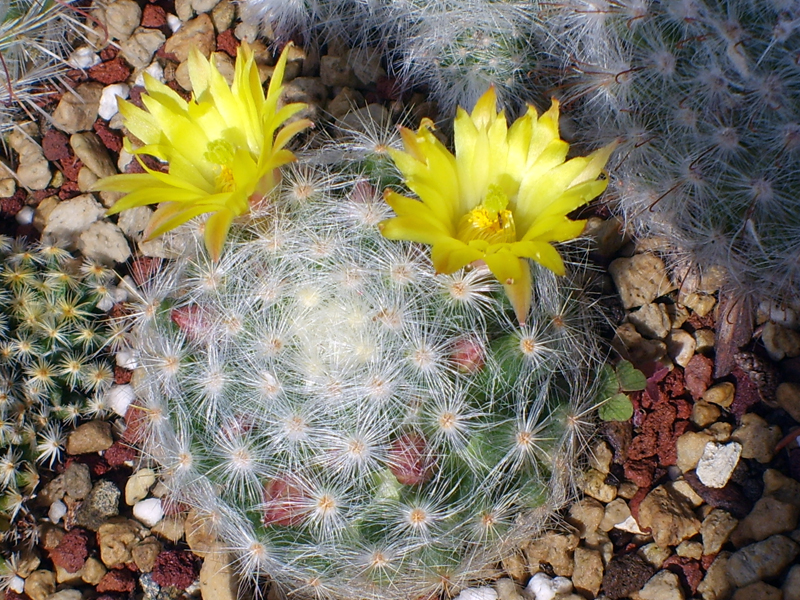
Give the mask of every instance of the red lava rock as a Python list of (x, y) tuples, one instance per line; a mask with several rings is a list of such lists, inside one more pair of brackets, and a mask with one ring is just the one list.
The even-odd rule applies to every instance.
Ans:
[(134, 591), (136, 584), (133, 575), (129, 570), (111, 569), (105, 574), (96, 587), (96, 592), (117, 592), (124, 593)]
[(108, 45), (99, 52), (99, 56), (102, 61), (109, 61), (117, 57), (118, 53), (119, 53), (119, 49), (111, 45)]
[(114, 383), (118, 385), (122, 385), (127, 384), (131, 381), (133, 372), (131, 370), (115, 365), (114, 368)]
[(191, 93), (183, 89), (177, 81), (174, 80), (167, 82), (167, 86), (178, 94), (183, 99), (188, 102), (191, 98)]
[(136, 284), (140, 286), (151, 279), (158, 271), (162, 264), (161, 258), (140, 256), (133, 260), (131, 267), (131, 274)]
[(675, 368), (670, 371), (669, 370), (663, 380), (662, 388), (669, 398), (674, 399), (683, 397), (686, 393), (686, 388), (683, 370)]
[(62, 171), (66, 179), (70, 181), (77, 181), (79, 171), (83, 167), (83, 163), (75, 156), (71, 153), (65, 158), (60, 160), (59, 162)]
[(685, 420), (690, 418), (692, 413), (693, 405), (687, 401), (681, 398), (673, 398), (670, 402), (676, 409), (677, 413), (676, 416), (677, 419)]
[(52, 128), (47, 130), (42, 139), (42, 147), (45, 158), (51, 161), (62, 160), (69, 158), (71, 151), (69, 147), (69, 137), (61, 131)]
[(691, 595), (695, 594), (699, 585), (703, 578), (703, 572), (699, 560), (672, 555), (666, 559), (662, 565), (662, 569), (668, 569), (677, 575), (682, 583), (690, 590)]
[(730, 412), (735, 416), (738, 422), (751, 406), (758, 404), (761, 400), (761, 396), (757, 385), (751, 379), (746, 372), (737, 366), (731, 371), (731, 375), (735, 378), (735, 390), (733, 402), (729, 408)]
[(703, 555), (701, 558), (700, 563), (703, 570), (707, 571), (713, 563), (717, 556), (717, 554), (713, 554), (711, 555)]
[(104, 453), (104, 457), (110, 467), (115, 468), (123, 465), (128, 461), (133, 461), (137, 458), (138, 454), (136, 449), (119, 441), (117, 441), (109, 448)]
[(695, 330), (706, 328), (714, 328), (715, 322), (713, 314), (713, 311), (702, 317), (701, 317), (692, 311), (689, 317), (685, 323)]
[(75, 197), (81, 194), (81, 192), (76, 181), (65, 181), (62, 185), (58, 192), (58, 197), (62, 200), (67, 200)]
[(19, 189), (11, 196), (0, 199), (0, 214), (5, 217), (14, 217), (24, 206), (27, 195), (24, 189)]
[(636, 493), (634, 495), (629, 501), (629, 506), (631, 513), (634, 518), (638, 523), (639, 515), (639, 509), (640, 505), (651, 489), (649, 485), (647, 486), (640, 486)]
[(217, 36), (217, 51), (223, 51), (233, 58), (236, 58), (238, 48), (240, 43), (234, 34), (233, 29), (229, 29), (222, 32)]
[(88, 73), (91, 79), (107, 85), (117, 83), (125, 82), (131, 74), (132, 70), (127, 64), (122, 57), (118, 56), (113, 59), (96, 65), (88, 69)]
[(153, 4), (146, 4), (143, 9), (141, 23), (141, 27), (154, 28), (159, 28), (167, 24), (166, 13), (165, 9), (160, 6)]
[(656, 462), (654, 458), (648, 458), (639, 460), (626, 462), (624, 466), (625, 478), (632, 482), (641, 488), (649, 488), (653, 482), (656, 466)]
[(88, 465), (93, 476), (97, 477), (101, 477), (107, 473), (111, 468), (105, 458), (95, 454), (85, 454), (78, 457), (69, 456), (65, 462), (65, 466), (68, 466), (74, 462)]
[(164, 550), (157, 557), (151, 573), (153, 581), (162, 587), (171, 586), (183, 590), (190, 586), (195, 580), (199, 573), (198, 561), (189, 551)]
[(136, 404), (131, 404), (128, 408), (125, 415), (126, 428), (122, 435), (121, 440), (129, 444), (136, 444), (142, 440), (146, 434), (149, 421), (148, 413), (146, 409)]
[(70, 573), (76, 573), (82, 568), (89, 554), (88, 546), (89, 542), (89, 537), (86, 531), (80, 528), (74, 528), (66, 533), (58, 545), (53, 549), (49, 551), (50, 557), (54, 565), (62, 568)]
[(710, 385), (712, 380), (713, 360), (700, 354), (695, 354), (690, 360), (686, 367), (684, 372), (685, 386), (695, 400), (700, 399), (705, 391)]
[(143, 86), (137, 86), (132, 87), (129, 92), (129, 96), (128, 100), (134, 105), (141, 109), (145, 109), (141, 100), (141, 96), (147, 91)]
[[(633, 461), (637, 461), (641, 459), (651, 457), (655, 455), (657, 451), (657, 435), (655, 430), (646, 430), (634, 437), (631, 443), (628, 454), (629, 459)], [(647, 418), (645, 421), (645, 427), (647, 427)]]
[(47, 188), (44, 190), (35, 190), (30, 193), (29, 199), (31, 198), (34, 200), (33, 205), (36, 206), (45, 198), (50, 196), (57, 195), (58, 190), (54, 188)]
[(113, 152), (117, 153), (123, 148), (122, 138), (121, 134), (109, 128), (107, 123), (102, 118), (98, 118), (93, 125), (93, 129), (107, 149)]
[(140, 160), (150, 169), (164, 173), (168, 173), (169, 165), (161, 162), (157, 159), (148, 155), (139, 155), (133, 160), (131, 160), (125, 168), (125, 173), (137, 174), (146, 172), (138, 160)]
[(26, 594), (21, 595), (14, 591), (10, 589), (6, 589), (4, 598), (7, 600), (29, 600), (29, 598)]

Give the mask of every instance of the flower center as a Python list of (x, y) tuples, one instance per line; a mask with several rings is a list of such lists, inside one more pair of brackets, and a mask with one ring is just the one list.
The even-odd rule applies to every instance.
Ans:
[(512, 212), (507, 209), (509, 201), (508, 197), (498, 185), (490, 185), (488, 194), (481, 204), (471, 210), (460, 219), (457, 230), (457, 238), (464, 242), (469, 242), (473, 240), (483, 240), (490, 243), (508, 243), (516, 241), (516, 231)]
[(231, 143), (222, 139), (217, 139), (208, 143), (204, 157), (207, 161), (220, 166), (220, 170), (217, 174), (215, 180), (216, 189), (222, 192), (232, 192), (235, 188), (235, 182), (232, 168), (231, 168), (235, 155), (235, 149)]

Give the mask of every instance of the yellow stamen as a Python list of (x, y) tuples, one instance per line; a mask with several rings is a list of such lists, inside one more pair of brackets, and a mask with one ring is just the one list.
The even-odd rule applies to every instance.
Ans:
[(491, 185), (487, 195), (482, 203), (465, 214), (459, 221), (457, 235), (460, 240), (467, 243), (473, 240), (483, 240), (490, 243), (508, 243), (516, 241), (516, 231), (512, 212), (507, 209), (509, 201), (508, 197), (498, 185)]

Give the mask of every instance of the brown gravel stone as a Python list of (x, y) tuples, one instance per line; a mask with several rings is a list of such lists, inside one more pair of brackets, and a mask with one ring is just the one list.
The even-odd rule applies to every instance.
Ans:
[(115, 365), (114, 368), (114, 383), (117, 385), (122, 385), (130, 383), (132, 376), (133, 372), (131, 370)]
[(750, 511), (752, 505), (743, 493), (740, 486), (731, 480), (724, 488), (710, 488), (702, 484), (694, 471), (690, 471), (684, 474), (684, 478), (701, 498), (709, 505), (713, 508), (720, 508), (725, 510), (738, 519), (744, 518)]
[(695, 400), (702, 398), (703, 394), (710, 385), (712, 380), (713, 361), (709, 358), (699, 354), (695, 354), (686, 366), (684, 374), (685, 386)]
[(612, 559), (607, 566), (603, 578), (602, 589), (610, 600), (620, 600), (628, 597), (634, 592), (639, 591), (657, 570), (636, 554), (627, 554)]
[(42, 147), (45, 158), (51, 161), (62, 160), (68, 158), (71, 153), (69, 146), (69, 137), (59, 130), (53, 129), (49, 129), (45, 133), (42, 139)]
[(659, 486), (651, 491), (639, 507), (638, 523), (642, 529), (650, 528), (655, 542), (661, 547), (674, 546), (698, 533), (700, 529), (700, 522), (695, 516), (690, 505), (683, 496), (675, 493), (663, 486)]
[(240, 42), (235, 36), (232, 29), (221, 32), (217, 37), (217, 50), (224, 52), (234, 59), (236, 58), (237, 52)]
[(664, 561), (662, 568), (667, 569), (678, 575), (681, 582), (684, 586), (690, 590), (691, 594), (695, 594), (704, 574), (699, 560), (672, 555)]
[(104, 452), (104, 457), (111, 468), (121, 466), (127, 462), (136, 460), (138, 453), (136, 449), (128, 445), (118, 441), (113, 444), (109, 449)]
[(93, 125), (93, 129), (107, 149), (113, 152), (117, 153), (123, 148), (122, 138), (121, 134), (116, 131), (110, 129), (107, 123), (103, 119), (98, 118)]
[(22, 189), (19, 189), (10, 197), (0, 199), (0, 213), (7, 218), (14, 217), (25, 205), (26, 192)]

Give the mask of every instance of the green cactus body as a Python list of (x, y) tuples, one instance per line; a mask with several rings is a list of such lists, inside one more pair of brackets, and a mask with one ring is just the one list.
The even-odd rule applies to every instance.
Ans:
[(620, 210), (638, 234), (666, 236), (674, 246), (678, 257), (702, 269), (720, 266), (729, 272), (728, 286), (738, 294), (782, 302), (795, 302), (800, 284), (800, 265), (797, 254), (800, 231), (800, 119), (800, 6), (793, 1), (678, 0), (645, 2), (567, 2), (556, 7), (573, 63), (561, 92), (576, 114), (577, 127), (594, 132), (599, 139), (621, 137), (628, 146), (617, 153), (623, 159), (613, 173)]
[(36, 527), (22, 531), (17, 527), (29, 513), (25, 503), (34, 493), (39, 481), (38, 465), (54, 466), (64, 449), (66, 425), (81, 418), (101, 416), (105, 411), (102, 397), (113, 381), (114, 371), (100, 352), (109, 344), (118, 345), (123, 332), (102, 322), (103, 312), (112, 306), (114, 272), (87, 260), (82, 264), (61, 248), (41, 245), (36, 246), (2, 237), (0, 243), (0, 418), (0, 526), (4, 538), (13, 542), (36, 540), (25, 536), (36, 535)]
[[(155, 459), (176, 499), (202, 510), (225, 546), (235, 550), (240, 572), (255, 577), (267, 575), (301, 594), (337, 597), (407, 598), (430, 592), (458, 590), (469, 581), (491, 575), (492, 565), (517, 542), (536, 531), (568, 496), (584, 422), (579, 417), (593, 401), (587, 377), (596, 354), (580, 292), (544, 269), (535, 268), (535, 296), (540, 300), (524, 330), (518, 327), (500, 285), (482, 268), (437, 276), (420, 246), (383, 239), (376, 226), (389, 211), (378, 194), (362, 181), (339, 191), (299, 195), (288, 188), (267, 210), (235, 229), (219, 263), (211, 263), (192, 235), (177, 235), (190, 248), (142, 287), (131, 328), (139, 366), (133, 381), (147, 421), (145, 451)], [(284, 181), (309, 181), (307, 165), (301, 178), (288, 174)]]

